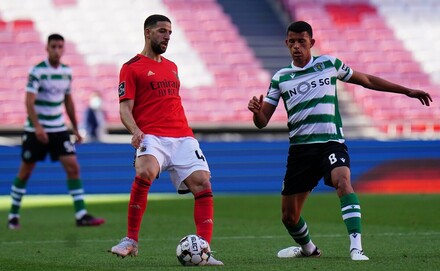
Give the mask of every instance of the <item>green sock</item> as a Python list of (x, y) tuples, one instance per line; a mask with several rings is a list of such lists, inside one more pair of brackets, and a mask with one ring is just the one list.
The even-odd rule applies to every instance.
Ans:
[(80, 179), (68, 179), (67, 182), (69, 193), (72, 196), (74, 204), (75, 214), (76, 219), (80, 219), (83, 215), (87, 213), (85, 206), (84, 197), (84, 190)]
[(361, 233), (361, 210), (359, 200), (355, 193), (351, 193), (343, 196), (340, 198), (341, 206), (342, 217), (345, 224), (347, 228), (348, 234), (355, 233)]
[(15, 217), (19, 217), (19, 211), (21, 206), (21, 202), (23, 197), (26, 193), (26, 182), (17, 177), (14, 180), (13, 184), (11, 187), (11, 196), (12, 202), (9, 216), (9, 220)]
[(293, 226), (285, 226), (288, 232), (295, 241), (296, 242), (301, 245), (305, 245), (311, 241), (307, 225), (303, 218), (301, 216), (297, 224)]

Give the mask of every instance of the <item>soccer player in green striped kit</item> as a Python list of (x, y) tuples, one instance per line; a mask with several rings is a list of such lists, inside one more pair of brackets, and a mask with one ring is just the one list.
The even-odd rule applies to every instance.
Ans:
[(390, 82), (378, 77), (353, 70), (337, 58), (328, 55), (312, 56), (311, 49), (315, 43), (312, 28), (307, 22), (298, 21), (291, 24), (288, 28), (285, 43), (291, 54), (293, 61), (289, 66), (281, 69), (273, 76), (266, 96), (254, 97), (248, 102), (248, 108), (253, 114), (253, 122), (257, 128), (262, 129), (268, 124), (281, 98), (288, 114), (288, 124), (290, 145), (282, 191), (282, 221), (289, 234), (299, 246), (294, 246), (283, 249), (278, 252), (278, 258), (320, 257), (321, 252), (311, 240), (306, 222), (301, 215), (301, 211), (307, 198), (322, 177), (326, 185), (334, 187), (340, 200), (342, 217), (348, 231), (350, 242), (350, 256), (352, 260), (369, 260), (362, 249), (361, 236), (361, 213), (360, 202), (352, 187), (350, 179), (350, 159), (342, 130), (342, 123), (338, 108), (336, 89), (336, 80), (356, 84), (373, 90), (403, 94), (409, 97), (419, 99), (422, 104), (428, 106), (433, 101), (427, 92), (420, 90), (412, 89)]
[(38, 161), (43, 161), (49, 152), (52, 161), (60, 161), (63, 166), (67, 176), (67, 188), (73, 199), (76, 223), (77, 226), (98, 226), (104, 223), (104, 219), (94, 217), (87, 212), (84, 199), (84, 192), (79, 173), (80, 169), (76, 156), (75, 146), (70, 137), (63, 114), (63, 103), (71, 123), (73, 132), (79, 143), (82, 139), (78, 131), (74, 104), (71, 93), (72, 72), (70, 67), (61, 63), (61, 58), (64, 52), (64, 38), (59, 34), (51, 34), (48, 38), (46, 49), (49, 57), (37, 65), (31, 68), (27, 82), (25, 103), (28, 116), (25, 123), (22, 139), (22, 149), (21, 154), (22, 160), (19, 170), (11, 188), (12, 203), (8, 218), (8, 229), (20, 229), (19, 213), (22, 199), (26, 192), (27, 183)]

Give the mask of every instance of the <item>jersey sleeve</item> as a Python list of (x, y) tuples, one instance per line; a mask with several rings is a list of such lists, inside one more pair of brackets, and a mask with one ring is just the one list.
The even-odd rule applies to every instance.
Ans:
[(32, 67), (29, 71), (28, 75), (28, 79), (26, 87), (26, 92), (28, 92), (36, 94), (38, 93), (38, 90), (40, 86), (40, 82), (38, 74), (37, 75), (35, 67)]
[(69, 80), (68, 86), (65, 93), (67, 95), (71, 95), (72, 86), (72, 82), (73, 74), (72, 70), (69, 66), (67, 72), (67, 78), (68, 76)]
[(279, 88), (279, 80), (277, 80), (275, 76), (274, 76), (271, 81), (266, 97), (265, 96), (264, 101), (271, 104), (275, 106), (277, 106), (280, 98), (281, 96), (281, 92)]
[(135, 74), (128, 64), (124, 64), (121, 69), (119, 79), (118, 93), (120, 102), (124, 100), (130, 99), (134, 99), (135, 98), (136, 90), (136, 85)]
[(337, 71), (337, 78), (340, 80), (345, 82), (349, 80), (353, 74), (353, 70), (348, 66), (341, 61), (341, 60), (337, 58), (333, 58), (336, 71)]

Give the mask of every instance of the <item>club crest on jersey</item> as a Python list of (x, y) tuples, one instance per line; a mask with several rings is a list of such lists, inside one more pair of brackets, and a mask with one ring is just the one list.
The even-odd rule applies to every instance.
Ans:
[(313, 66), (313, 67), (315, 71), (323, 71), (325, 67), (325, 65), (321, 62), (317, 63)]
[(119, 97), (124, 96), (125, 94), (125, 81), (123, 82), (121, 82), (118, 87), (118, 93)]

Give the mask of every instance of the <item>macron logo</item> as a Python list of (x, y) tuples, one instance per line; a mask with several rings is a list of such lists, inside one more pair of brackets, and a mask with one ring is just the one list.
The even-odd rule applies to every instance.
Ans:
[(147, 75), (148, 76), (152, 76), (156, 74), (154, 72), (150, 70)]

